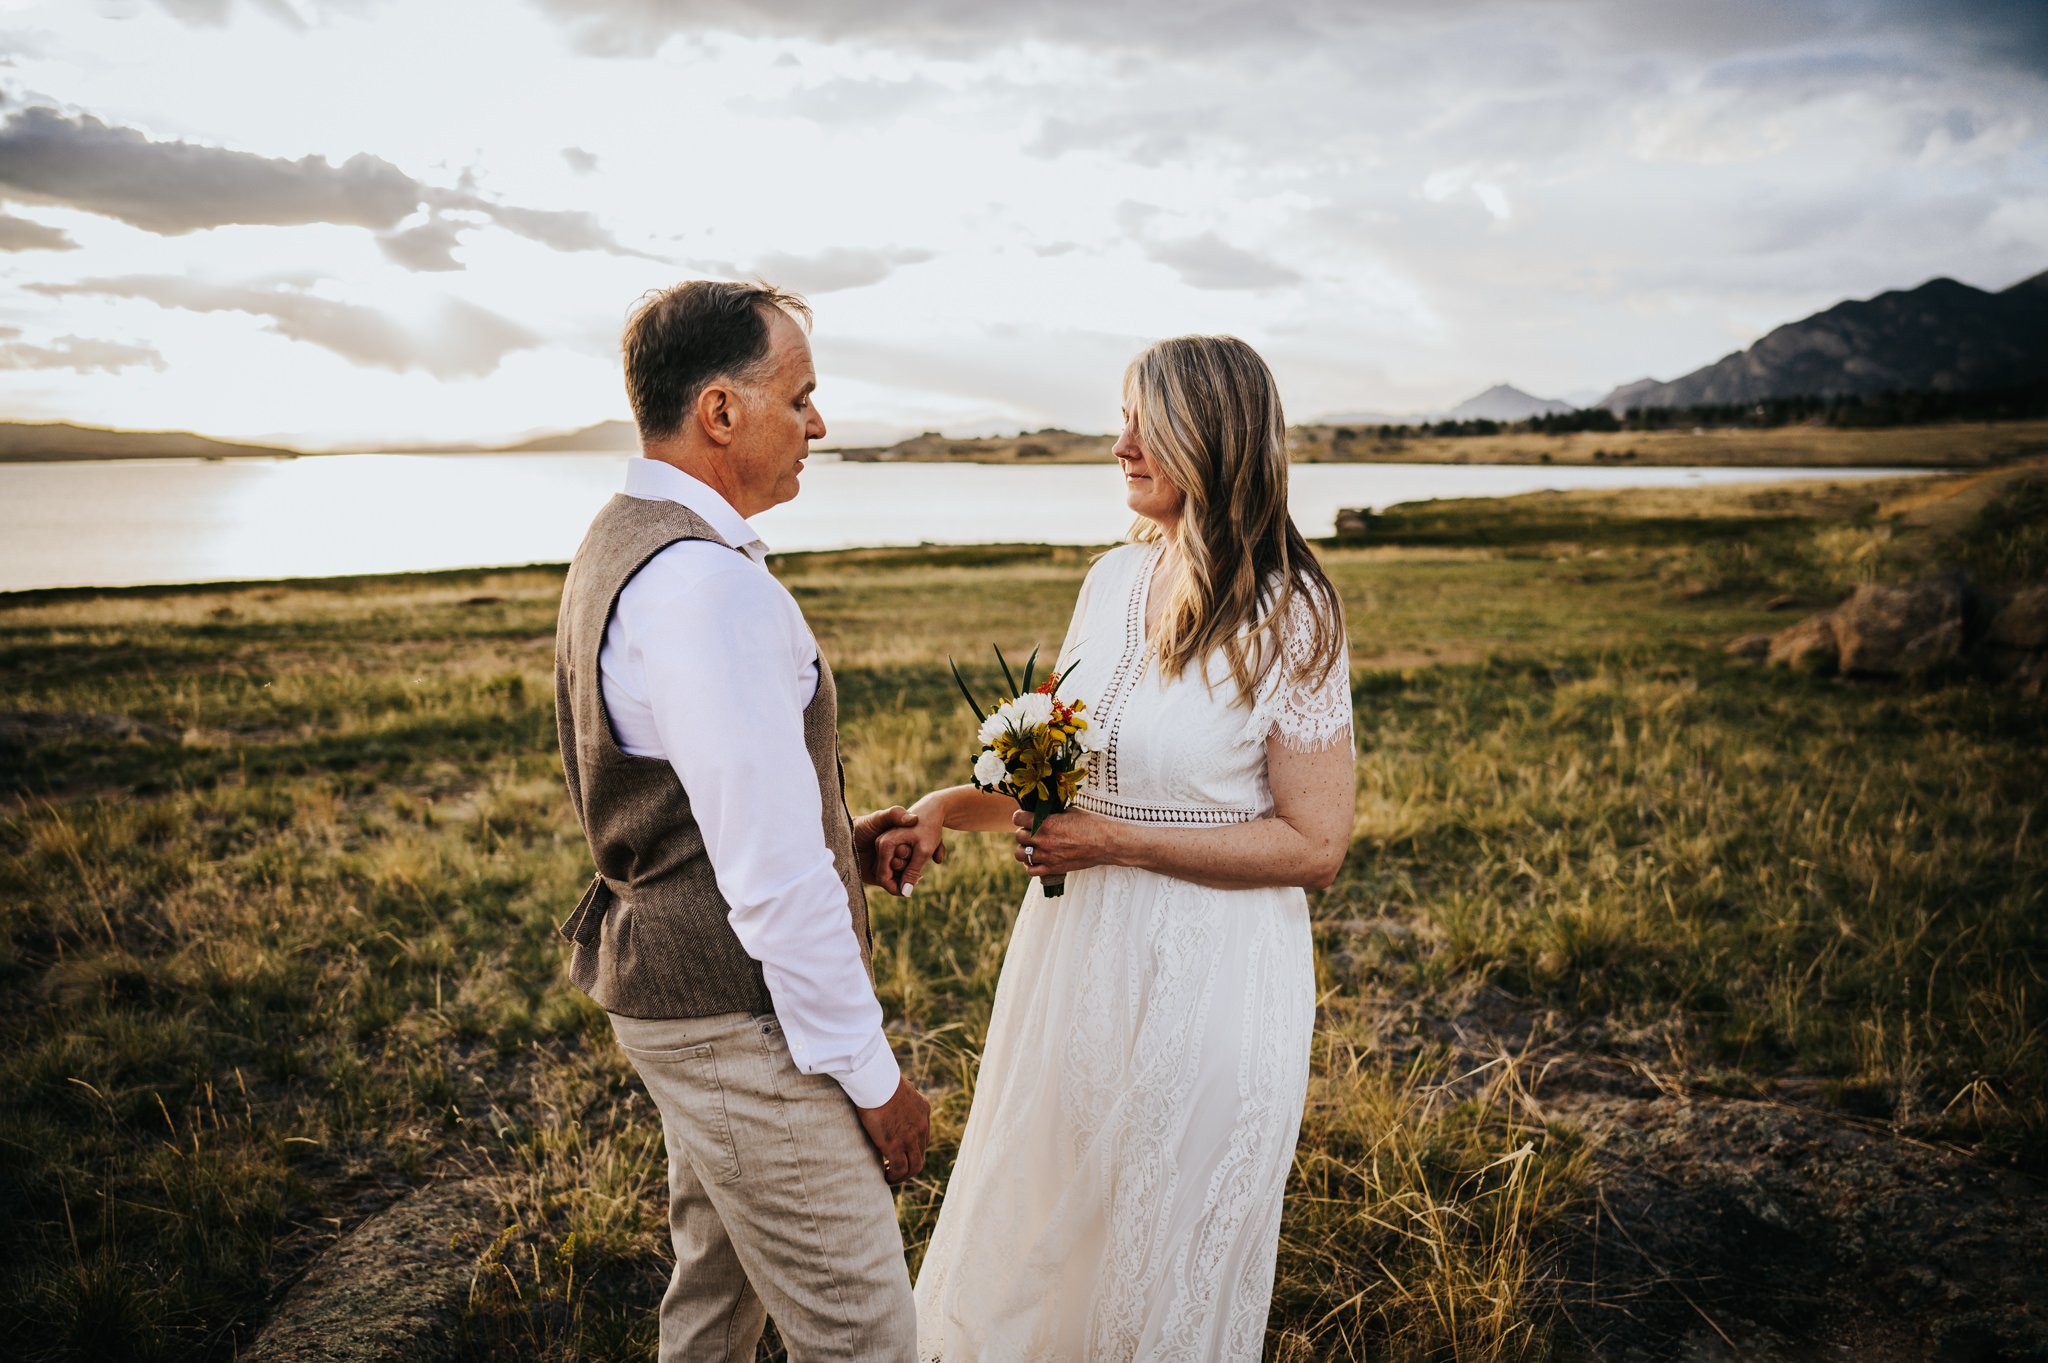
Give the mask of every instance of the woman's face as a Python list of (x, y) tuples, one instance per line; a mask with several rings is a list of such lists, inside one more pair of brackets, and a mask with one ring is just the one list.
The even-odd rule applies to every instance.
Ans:
[(1120, 463), (1125, 480), (1127, 505), (1134, 512), (1170, 530), (1179, 522), (1185, 494), (1158, 471), (1145, 452), (1139, 436), (1135, 412), (1126, 408), (1123, 431), (1112, 452)]

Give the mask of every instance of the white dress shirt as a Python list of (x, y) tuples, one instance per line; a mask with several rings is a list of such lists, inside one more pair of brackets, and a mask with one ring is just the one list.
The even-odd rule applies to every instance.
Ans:
[(881, 1028), (881, 1012), (849, 917), (845, 886), (823, 837), (820, 785), (804, 740), (804, 712), (816, 694), (817, 648), (795, 600), (765, 566), (766, 547), (746, 520), (709, 486), (666, 463), (638, 457), (629, 462), (625, 495), (676, 502), (696, 513), (734, 547), (684, 540), (661, 550), (623, 588), (599, 653), (602, 693), (617, 743), (626, 753), (669, 760), (689, 796), (732, 928), (745, 950), (759, 963), (794, 1062), (801, 1072), (829, 1074), (862, 1108), (884, 1105), (898, 1088), (898, 1066)]

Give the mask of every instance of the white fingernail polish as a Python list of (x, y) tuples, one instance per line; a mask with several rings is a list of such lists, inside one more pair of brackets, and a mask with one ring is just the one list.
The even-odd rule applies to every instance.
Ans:
[(903, 897), (909, 897), (914, 889), (914, 883), (907, 883), (902, 886), (901, 893)]

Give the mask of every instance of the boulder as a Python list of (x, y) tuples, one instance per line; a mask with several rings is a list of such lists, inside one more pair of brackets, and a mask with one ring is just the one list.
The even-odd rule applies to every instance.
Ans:
[(1771, 633), (1755, 633), (1739, 637), (1729, 643), (1724, 650), (1727, 655), (1753, 662), (1762, 662), (1768, 656), (1774, 637)]
[(1986, 638), (1988, 643), (2001, 648), (2039, 650), (2048, 649), (2048, 582), (2021, 590), (1993, 617)]
[(1838, 663), (1839, 649), (1833, 618), (1827, 613), (1804, 619), (1771, 637), (1765, 656), (1767, 664), (1825, 675), (1835, 671)]
[(1962, 650), (1964, 639), (1964, 586), (1959, 578), (1943, 577), (1899, 586), (1863, 585), (1833, 613), (1833, 633), (1838, 646), (1840, 670), (1847, 675), (1883, 676), (1926, 673), (1954, 660)]
[(1335, 530), (1338, 536), (1347, 538), (1364, 536), (1367, 532), (1372, 514), (1367, 510), (1355, 508), (1344, 508), (1337, 512), (1335, 520)]

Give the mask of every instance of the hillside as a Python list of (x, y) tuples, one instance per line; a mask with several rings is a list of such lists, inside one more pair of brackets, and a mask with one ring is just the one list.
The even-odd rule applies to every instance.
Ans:
[(1597, 404), (1619, 413), (1635, 408), (1747, 403), (1773, 397), (1871, 395), (1906, 390), (1957, 392), (2022, 383), (2048, 373), (2048, 272), (1998, 292), (1988, 292), (1945, 278), (1867, 299), (1842, 302), (1810, 317), (1778, 327), (1748, 348), (1672, 381), (1644, 379), (1617, 387)]
[(1062, 463), (1107, 461), (1115, 436), (1083, 434), (1052, 428), (1014, 435), (955, 439), (933, 431), (883, 447), (850, 448), (837, 451), (843, 459), (853, 462), (1033, 462)]
[(220, 441), (186, 432), (152, 431), (124, 431), (62, 423), (0, 422), (0, 462), (30, 462), (152, 458), (298, 457), (300, 450)]
[(531, 452), (612, 452), (638, 450), (639, 444), (636, 429), (630, 421), (606, 420), (577, 430), (539, 437), (513, 445), (494, 447), (490, 452), (524, 453)]

